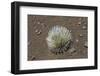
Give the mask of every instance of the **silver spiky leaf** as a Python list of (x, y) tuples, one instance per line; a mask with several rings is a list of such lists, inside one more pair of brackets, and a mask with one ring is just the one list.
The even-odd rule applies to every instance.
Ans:
[(48, 37), (46, 38), (47, 42), (49, 48), (53, 53), (58, 54), (58, 53), (61, 54), (65, 51), (67, 51), (69, 47), (72, 40), (71, 32), (66, 28), (61, 26), (55, 26), (51, 28), (48, 33)]

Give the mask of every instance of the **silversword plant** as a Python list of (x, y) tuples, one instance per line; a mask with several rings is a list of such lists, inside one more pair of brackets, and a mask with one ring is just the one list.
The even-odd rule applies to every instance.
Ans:
[(57, 25), (53, 27), (49, 30), (48, 35), (48, 37), (46, 38), (49, 50), (52, 50), (50, 51), (56, 54), (60, 54), (63, 53), (63, 52), (68, 50), (69, 47), (72, 40), (71, 32), (65, 27), (59, 26)]

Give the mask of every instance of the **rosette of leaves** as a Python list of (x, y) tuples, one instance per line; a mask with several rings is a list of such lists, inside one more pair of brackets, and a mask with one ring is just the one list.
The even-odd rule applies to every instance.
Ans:
[(70, 31), (65, 27), (59, 26), (55, 26), (51, 28), (48, 33), (48, 37), (46, 38), (49, 50), (53, 53), (56, 54), (61, 54), (66, 51), (67, 51), (70, 46), (72, 40), (72, 36)]

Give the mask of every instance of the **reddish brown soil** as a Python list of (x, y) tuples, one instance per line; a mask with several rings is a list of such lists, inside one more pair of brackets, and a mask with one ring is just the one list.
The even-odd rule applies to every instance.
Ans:
[[(87, 42), (87, 34), (88, 36), (87, 32), (88, 34), (87, 30), (88, 18), (86, 17), (76, 17), (60, 16), (49, 16), (33, 15), (28, 15), (28, 46), (27, 44), (28, 50), (28, 59), (29, 61), (34, 60), (44, 60), (59, 59), (72, 59), (83, 58), (87, 58), (88, 56), (88, 49), (85, 47), (84, 46), (85, 42)], [(48, 35), (48, 33), (49, 29), (53, 27), (54, 26), (56, 25), (63, 26), (69, 29), (69, 31), (70, 29), (72, 34), (73, 40), (73, 44), (72, 42), (71, 47), (68, 51), (63, 53), (64, 54), (60, 54), (56, 55), (50, 52), (50, 50), (49, 50), (46, 42), (46, 38)], [(73, 52), (69, 51), (70, 49), (71, 51), (72, 46), (73, 47), (77, 50)], [(83, 27), (85, 26), (86, 28)]]

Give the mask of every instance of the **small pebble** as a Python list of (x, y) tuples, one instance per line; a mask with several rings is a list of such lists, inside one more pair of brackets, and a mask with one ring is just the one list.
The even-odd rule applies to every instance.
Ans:
[(81, 34), (78, 36), (83, 37), (83, 35)]
[(84, 47), (88, 48), (88, 44), (89, 43), (85, 42)]
[(30, 59), (35, 60), (36, 59), (35, 56), (31, 56), (33, 57)]
[(40, 22), (37, 22), (37, 24), (40, 24)]
[(40, 35), (42, 33), (41, 30), (37, 30), (37, 28), (35, 31), (37, 35)]
[(86, 28), (86, 26), (83, 26), (82, 29), (85, 30)]
[(69, 53), (74, 53), (76, 50), (74, 47), (69, 50), (71, 52)]
[(39, 35), (42, 33), (41, 30), (36, 33)]
[(80, 23), (82, 22), (78, 22), (78, 25), (82, 24)]
[(38, 31), (36, 28), (35, 32), (37, 33)]
[(78, 38), (77, 40), (76, 38), (76, 42), (79, 42)]

